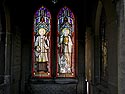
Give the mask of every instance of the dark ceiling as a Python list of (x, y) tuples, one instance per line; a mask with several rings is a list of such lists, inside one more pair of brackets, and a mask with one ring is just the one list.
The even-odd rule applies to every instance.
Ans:
[(56, 4), (53, 3), (52, 0), (28, 0), (30, 1), (24, 0), (5, 0), (5, 4), (10, 10), (11, 19), (14, 24), (17, 24), (22, 27), (25, 28), (28, 26), (32, 26), (33, 22), (33, 15), (36, 10), (43, 5), (46, 6), (47, 6), (48, 9), (51, 10), (52, 16), (53, 14), (53, 20), (55, 15), (56, 16), (57, 13), (60, 8), (66, 5), (67, 6), (71, 8), (76, 15), (77, 17), (78, 22), (84, 24), (90, 24), (92, 13), (92, 11), (95, 5), (95, 2), (98, 0), (58, 0)]

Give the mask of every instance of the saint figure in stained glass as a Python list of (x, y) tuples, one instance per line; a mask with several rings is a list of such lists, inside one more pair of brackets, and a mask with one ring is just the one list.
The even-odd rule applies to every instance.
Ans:
[(64, 28), (61, 33), (60, 38), (58, 44), (59, 42), (59, 48), (60, 50), (59, 55), (59, 59), (60, 73), (71, 73), (71, 60), (72, 46), (73, 45), (72, 40), (70, 34), (70, 30), (68, 28)]
[[(43, 65), (46, 65), (47, 64), (48, 61), (48, 57), (47, 52), (49, 48), (49, 41), (46, 34), (47, 34), (45, 29), (44, 28), (40, 28), (38, 32), (39, 34), (36, 39), (35, 44), (35, 49), (36, 47), (35, 51), (36, 61), (37, 62), (41, 63), (39, 62), (44, 63), (46, 63), (46, 64)], [(41, 68), (42, 70), (47, 71), (47, 66), (43, 66), (45, 67)]]

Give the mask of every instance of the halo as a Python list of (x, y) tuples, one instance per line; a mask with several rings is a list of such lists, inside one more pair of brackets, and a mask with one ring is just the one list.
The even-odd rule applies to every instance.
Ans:
[(67, 28), (64, 28), (62, 31), (63, 34), (65, 31), (66, 30), (68, 30), (68, 35), (70, 32), (71, 31)]
[(39, 35), (41, 30), (43, 31), (43, 35), (44, 33), (45, 35), (46, 31), (44, 28), (40, 28), (38, 31)]

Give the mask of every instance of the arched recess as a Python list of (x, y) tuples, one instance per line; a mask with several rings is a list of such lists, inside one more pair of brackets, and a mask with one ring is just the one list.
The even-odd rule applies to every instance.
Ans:
[(57, 71), (56, 76), (59, 77), (75, 77), (76, 73), (76, 47), (75, 49), (76, 45), (76, 35), (75, 22), (75, 18), (73, 13), (68, 7), (64, 6), (63, 9), (62, 7), (58, 13), (57, 18), (57, 48), (56, 52), (57, 56), (56, 54)]
[[(101, 89), (96, 91), (95, 93), (99, 92), (108, 93), (108, 92), (117, 94), (117, 42), (118, 34), (117, 30), (118, 30), (117, 26), (116, 11), (113, 3), (112, 0), (104, 0), (102, 1), (98, 1), (96, 12), (95, 20), (95, 24), (94, 29), (95, 29), (94, 36), (94, 62), (93, 71), (96, 71), (93, 74), (93, 82), (96, 84), (100, 84), (103, 88), (104, 86), (105, 90)], [(111, 90), (113, 91), (110, 91)]]
[(52, 51), (51, 48), (51, 40), (52, 42), (51, 35), (51, 15), (50, 11), (45, 7), (43, 6), (41, 7), (35, 12), (34, 17), (33, 31), (32, 50), (32, 76), (35, 77), (51, 77), (51, 61), (52, 63), (51, 56)]
[(103, 5), (101, 1), (99, 1), (98, 4), (96, 12), (95, 23), (95, 31), (94, 36), (95, 34), (94, 43), (95, 41), (94, 46), (94, 51), (95, 49), (94, 54), (94, 65), (93, 72), (94, 70), (96, 71), (92, 74), (94, 74), (92, 78), (93, 78), (93, 83), (100, 83), (100, 79), (101, 77), (100, 76), (101, 72), (100, 74), (101, 69), (100, 71), (101, 65), (101, 61), (100, 63), (101, 59), (100, 61), (101, 57), (100, 59), (101, 52), (100, 54), (101, 49), (100, 34), (100, 23), (101, 23), (100, 19), (102, 11)]
[[(10, 27), (11, 29), (10, 24), (10, 16), (9, 9), (5, 6), (5, 2), (1, 2), (0, 11), (0, 25), (1, 23), (0, 28), (0, 66), (1, 64), (0, 69), (0, 83), (2, 87), (1, 89), (1, 93), (9, 93), (10, 91), (10, 77), (11, 69), (10, 71), (11, 67), (11, 58), (10, 60), (11, 56), (11, 40)], [(5, 87), (2, 86), (6, 85), (5, 86)], [(6, 90), (3, 89), (7, 88), (6, 89)]]
[(107, 42), (106, 29), (106, 25), (107, 21), (105, 8), (104, 7), (101, 1), (100, 1), (98, 5), (96, 17), (95, 26), (95, 37), (96, 35), (95, 40), (96, 44), (94, 45), (96, 45), (95, 48), (96, 52), (95, 50), (95, 54), (98, 54), (94, 56), (98, 56), (95, 58), (96, 63), (98, 63), (98, 65), (95, 64), (97, 68), (98, 72), (95, 74), (98, 78), (97, 79), (97, 83), (100, 83), (102, 80), (105, 81), (103, 80), (107, 81), (107, 75), (108, 77), (107, 72), (107, 65), (108, 67), (107, 57), (108, 53), (107, 55)]

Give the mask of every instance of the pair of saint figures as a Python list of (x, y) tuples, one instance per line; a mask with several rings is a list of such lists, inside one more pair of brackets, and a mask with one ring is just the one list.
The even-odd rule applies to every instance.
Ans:
[[(57, 60), (59, 67), (59, 73), (71, 73), (71, 66), (72, 68), (71, 64), (72, 60), (71, 62), (72, 58), (72, 45), (73, 47), (72, 39), (70, 35), (71, 32), (70, 31), (68, 28), (63, 28), (59, 35), (58, 40), (58, 52), (57, 50), (58, 58), (58, 62)], [(36, 38), (35, 43), (35, 59), (37, 63), (40, 63), (40, 68), (39, 66), (38, 70), (41, 71), (47, 72), (48, 70), (49, 59), (50, 47), (49, 45), (50, 43), (49, 33), (47, 32), (46, 31), (44, 28), (40, 28), (38, 31), (38, 35), (39, 34)]]

